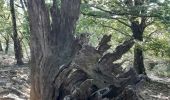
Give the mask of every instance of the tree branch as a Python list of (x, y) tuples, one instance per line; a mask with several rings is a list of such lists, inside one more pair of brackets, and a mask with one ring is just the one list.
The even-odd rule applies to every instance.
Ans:
[(102, 54), (108, 50), (111, 46), (112, 45), (108, 45), (108, 41), (109, 43), (111, 39), (111, 35), (107, 36), (108, 35), (104, 35), (100, 42), (98, 47), (97, 50), (98, 50), (100, 54)]
[(99, 62), (100, 63), (105, 64), (103, 63), (107, 64), (111, 64), (112, 62), (117, 60), (121, 58), (123, 54), (127, 52), (133, 45), (134, 44), (134, 40), (132, 37), (132, 39), (124, 41), (124, 43), (116, 47), (115, 51), (112, 53), (108, 53), (103, 56)]
[(122, 21), (118, 18), (115, 18), (111, 16), (102, 16), (92, 13), (86, 13), (82, 12), (80, 13), (87, 16), (91, 16), (94, 17), (99, 18), (112, 19), (113, 21), (113, 19), (126, 26), (130, 28), (130, 27), (131, 26), (126, 23)]
[(131, 26), (124, 22), (116, 18), (111, 18), (116, 20), (117, 20), (117, 21), (126, 26), (130, 28), (131, 28)]
[(132, 36), (127, 34), (129, 33), (127, 33), (123, 32), (120, 30), (110, 26), (102, 24), (103, 23), (99, 23), (101, 26), (112, 29), (122, 34), (123, 35), (130, 37)]

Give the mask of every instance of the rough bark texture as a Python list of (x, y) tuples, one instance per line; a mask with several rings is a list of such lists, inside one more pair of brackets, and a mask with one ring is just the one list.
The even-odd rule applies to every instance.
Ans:
[(51, 9), (51, 11), (52, 22), (50, 25), (49, 13), (44, 1), (42, 0), (29, 0), (28, 2), (29, 16), (30, 20), (31, 38), (31, 47), (32, 73), (32, 79), (31, 96), (31, 100), (56, 100), (59, 96), (59, 87), (54, 86), (55, 76), (59, 73), (59, 69), (61, 65), (70, 63), (71, 59), (73, 56), (75, 49), (76, 46), (74, 42), (74, 38), (73, 36), (75, 25), (79, 15), (79, 12), (80, 0), (62, 0), (61, 3), (61, 9), (57, 8), (56, 3), (56, 1)]
[[(112, 62), (121, 58), (123, 54), (127, 52), (133, 45), (134, 43), (133, 39), (128, 40), (123, 43), (116, 48), (114, 52), (110, 53), (104, 53), (111, 47), (107, 44), (110, 40), (111, 36), (104, 36), (99, 44), (98, 49), (88, 45), (82, 45), (81, 40), (74, 38), (74, 34), (76, 22), (78, 20), (80, 7), (80, 0), (61, 0), (61, 6), (60, 8), (56, 6), (57, 4), (56, 0), (53, 0), (53, 5), (50, 10), (50, 14), (43, 0), (28, 0), (28, 8), (31, 33), (31, 84), (31, 100), (104, 100), (108, 99), (125, 100), (137, 100), (130, 97), (133, 95), (134, 98), (138, 98), (138, 95), (127, 86), (129, 85), (133, 85), (139, 82), (140, 80), (135, 71), (132, 69), (126, 72), (122, 71), (120, 64)], [(49, 20), (51, 16), (51, 21)]]
[(10, 0), (10, 9), (12, 17), (13, 29), (13, 34), (12, 38), (14, 42), (14, 47), (15, 57), (17, 61), (18, 66), (19, 65), (22, 65), (23, 63), (22, 59), (23, 55), (22, 48), (18, 35), (17, 30), (16, 20), (15, 11), (14, 4), (14, 0)]

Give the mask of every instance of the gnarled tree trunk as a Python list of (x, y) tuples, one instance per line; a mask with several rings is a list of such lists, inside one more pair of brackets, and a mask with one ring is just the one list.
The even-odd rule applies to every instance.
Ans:
[(110, 40), (111, 36), (104, 36), (99, 44), (98, 49), (88, 45), (81, 45), (81, 40), (74, 38), (75, 26), (79, 16), (80, 4), (80, 0), (61, 0), (61, 7), (59, 8), (56, 0), (53, 0), (53, 5), (50, 10), (50, 14), (45, 4), (45, 0), (28, 0), (28, 6), (31, 34), (31, 83), (31, 100), (94, 100), (101, 100), (105, 98), (111, 99), (122, 100), (137, 100), (134, 98), (139, 96), (131, 89), (126, 86), (136, 84), (139, 80), (134, 70), (131, 70), (125, 73), (122, 71), (119, 63), (112, 63), (121, 58), (123, 54), (127, 52), (133, 45), (134, 43), (133, 39), (125, 41), (124, 43), (118, 46), (114, 52), (110, 53), (105, 53), (111, 46), (107, 44)]
[(75, 44), (73, 34), (75, 30), (75, 28), (76, 22), (79, 16), (79, 14), (80, 0), (62, 0), (61, 2), (61, 6), (60, 10), (57, 6), (57, 4), (56, 0), (53, 0), (53, 5), (51, 8), (51, 12), (52, 22), (50, 25), (50, 16), (44, 0), (28, 0), (28, 9), (30, 21), (31, 39), (31, 55), (32, 67), (31, 74), (32, 79), (31, 94), (31, 100), (56, 100), (59, 96), (59, 87), (55, 86), (54, 85), (55, 78), (58, 73), (59, 75), (59, 70), (61, 65), (70, 63), (75, 51)]

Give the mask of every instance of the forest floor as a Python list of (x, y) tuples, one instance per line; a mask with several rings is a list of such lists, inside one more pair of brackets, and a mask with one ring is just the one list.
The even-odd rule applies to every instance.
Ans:
[[(15, 65), (15, 63), (14, 56), (6, 55), (2, 53), (0, 53), (0, 100), (29, 100), (30, 84), (30, 69), (28, 64), (22, 65), (24, 66), (19, 66)], [(144, 100), (170, 100), (170, 78), (166, 77), (159, 77), (153, 74), (149, 74), (149, 76), (151, 79), (151, 81), (145, 81), (137, 87), (139, 88), (137, 89), (143, 99)]]
[(29, 65), (27, 64), (20, 66), (15, 65), (15, 63), (14, 56), (6, 55), (5, 55), (2, 53), (0, 53), (0, 100), (29, 100), (30, 84), (30, 76), (29, 78), (30, 72)]

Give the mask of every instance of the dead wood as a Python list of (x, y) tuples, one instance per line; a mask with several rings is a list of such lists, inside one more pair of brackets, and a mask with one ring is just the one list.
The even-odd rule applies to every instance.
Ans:
[(108, 49), (112, 46), (107, 43), (110, 42), (111, 38), (111, 35), (107, 36), (109, 35), (104, 35), (100, 42), (98, 47), (97, 50), (98, 50), (100, 54), (102, 54), (108, 50)]
[[(123, 54), (127, 52), (133, 45), (134, 43), (133, 39), (128, 40), (116, 47), (115, 51), (112, 53), (108, 53), (103, 56), (101, 55), (105, 52), (106, 52), (109, 47), (109, 45), (106, 49), (104, 45), (108, 45), (107, 43), (110, 41), (110, 36), (104, 36), (100, 43), (99, 42), (99, 46), (97, 49), (93, 47), (88, 45), (82, 46), (82, 47), (76, 54), (74, 58), (71, 62), (70, 64), (63, 66), (60, 67), (61, 69), (59, 73), (56, 77), (53, 83), (54, 87), (58, 87), (58, 90), (57, 88), (52, 91), (59, 91), (59, 94), (58, 92), (54, 92), (53, 96), (54, 98), (58, 97), (58, 100), (63, 100), (61, 99), (68, 100), (112, 100), (110, 99), (117, 100), (137, 100), (138, 97), (135, 91), (135, 89), (127, 87), (127, 86), (132, 85), (132, 86), (138, 83), (140, 80), (135, 71), (136, 70), (130, 69), (129, 71), (125, 72), (121, 69), (121, 63), (112, 63), (117, 60), (121, 58)], [(126, 98), (131, 98), (129, 99), (124, 99)]]

